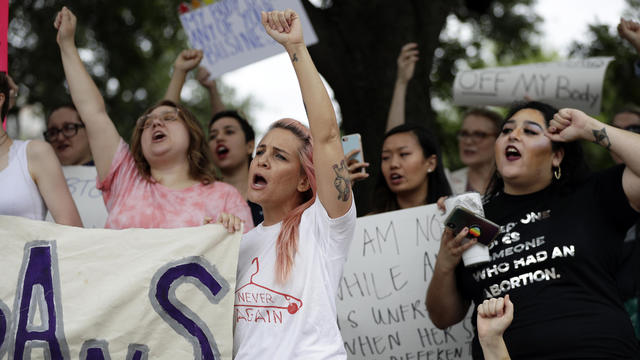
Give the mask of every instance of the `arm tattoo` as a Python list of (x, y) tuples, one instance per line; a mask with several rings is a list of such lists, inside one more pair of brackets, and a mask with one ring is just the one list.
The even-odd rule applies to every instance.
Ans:
[(298, 60), (296, 53), (294, 53), (291, 61), (294, 63), (299, 61)]
[(348, 173), (348, 168), (344, 160), (341, 160), (340, 165), (334, 164), (332, 167), (336, 175), (334, 181), (334, 185), (338, 192), (338, 200), (344, 201), (346, 202), (349, 198), (351, 188), (351, 184), (350, 179)]
[(604, 127), (600, 130), (592, 130), (595, 140), (594, 138), (594, 143), (598, 144), (605, 147), (608, 151), (610, 149), (611, 145), (610, 139), (609, 138), (606, 132), (606, 130)]

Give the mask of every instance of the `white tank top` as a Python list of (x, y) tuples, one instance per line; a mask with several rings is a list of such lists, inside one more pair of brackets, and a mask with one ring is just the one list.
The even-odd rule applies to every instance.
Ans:
[(14, 140), (9, 150), (8, 161), (8, 166), (0, 171), (0, 215), (20, 216), (36, 220), (44, 220), (46, 212), (46, 207), (37, 187), (32, 178), (28, 169), (27, 150), (28, 141)]

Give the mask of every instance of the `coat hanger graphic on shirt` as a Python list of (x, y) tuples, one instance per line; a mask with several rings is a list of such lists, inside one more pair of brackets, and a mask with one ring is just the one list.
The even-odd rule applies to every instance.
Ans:
[[(302, 300), (299, 299), (291, 295), (280, 292), (258, 284), (253, 281), (254, 276), (258, 274), (259, 270), (259, 261), (257, 256), (252, 260), (252, 264), (256, 264), (256, 270), (250, 277), (250, 281), (246, 284), (242, 286), (235, 291), (236, 297), (236, 302), (235, 307), (244, 307), (265, 308), (280, 309), (287, 310), (290, 314), (294, 314), (298, 312), (302, 306)], [(238, 293), (242, 290), (247, 293), (254, 293), (251, 288), (257, 288), (255, 292), (265, 292), (268, 294), (284, 300), (288, 304), (287, 306), (265, 305), (258, 305), (250, 302), (247, 296), (239, 296)]]

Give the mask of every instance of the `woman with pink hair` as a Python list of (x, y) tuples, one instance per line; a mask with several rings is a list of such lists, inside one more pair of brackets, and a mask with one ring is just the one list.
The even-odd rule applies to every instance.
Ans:
[(293, 10), (262, 13), (262, 22), (268, 34), (285, 48), (291, 60), (299, 82), (310, 125), (310, 130), (296, 120), (284, 119), (275, 122), (259, 144), (250, 166), (248, 198), (263, 207), (264, 222), (245, 235), (241, 244), (236, 282), (234, 352), (235, 359), (263, 358), (268, 359), (347, 359), (336, 318), (336, 294), (350, 242), (354, 234), (356, 214), (349, 181), (349, 176), (342, 149), (340, 133), (331, 102), (304, 43), (299, 17)]

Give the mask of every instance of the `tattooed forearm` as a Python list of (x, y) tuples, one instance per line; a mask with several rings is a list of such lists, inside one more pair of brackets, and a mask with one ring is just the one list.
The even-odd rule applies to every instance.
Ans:
[(595, 140), (594, 138), (594, 143), (598, 144), (605, 147), (607, 150), (611, 147), (611, 143), (609, 138), (606, 132), (606, 130), (604, 127), (600, 130), (592, 130)]
[(351, 184), (349, 176), (348, 168), (344, 160), (341, 160), (340, 164), (334, 164), (333, 169), (336, 175), (334, 181), (334, 185), (338, 192), (338, 200), (344, 201), (348, 201), (351, 188)]
[(298, 62), (297, 54), (295, 53), (294, 53), (291, 60), (293, 63)]

